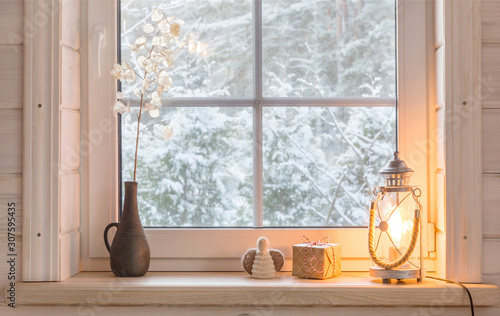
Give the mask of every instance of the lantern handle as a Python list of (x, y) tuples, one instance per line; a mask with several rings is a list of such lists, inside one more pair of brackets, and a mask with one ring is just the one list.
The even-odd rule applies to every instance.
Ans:
[(370, 256), (375, 263), (379, 266), (387, 270), (395, 269), (406, 262), (414, 251), (416, 244), (419, 230), (420, 212), (420, 203), (418, 203), (419, 207), (416, 208), (414, 214), (413, 227), (411, 239), (410, 244), (405, 252), (399, 259), (389, 263), (387, 263), (380, 259), (376, 253), (374, 246), (375, 215), (379, 198), (379, 194), (376, 200), (371, 202), (370, 213), (369, 231), (368, 238), (369, 252)]
[[(412, 189), (412, 191), (414, 198), (419, 198), (421, 195), (421, 190), (418, 188), (414, 188), (416, 189)], [(415, 199), (419, 205), (421, 204)]]

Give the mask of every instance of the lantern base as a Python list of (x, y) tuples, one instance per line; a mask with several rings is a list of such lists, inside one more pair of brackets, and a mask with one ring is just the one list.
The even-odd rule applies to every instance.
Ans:
[(424, 268), (420, 269), (416, 268), (409, 268), (388, 270), (377, 266), (373, 266), (369, 268), (369, 273), (370, 277), (377, 278), (381, 278), (383, 281), (383, 283), (390, 283), (390, 279), (395, 279), (399, 280), (404, 279), (415, 279), (419, 282), (425, 277), (426, 269)]

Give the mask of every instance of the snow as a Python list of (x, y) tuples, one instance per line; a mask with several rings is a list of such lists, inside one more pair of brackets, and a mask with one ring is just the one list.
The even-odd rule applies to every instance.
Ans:
[[(381, 181), (377, 173), (390, 158), (395, 148), (395, 110), (391, 108), (347, 107), (303, 107), (263, 108), (264, 222), (265, 226), (366, 226), (371, 192)], [(139, 207), (143, 224), (149, 226), (253, 226), (253, 110), (246, 107), (196, 107), (182, 108), (162, 107), (158, 118), (143, 117), (142, 127), (164, 120), (173, 127), (173, 137), (166, 141), (161, 135), (162, 123), (141, 131), (138, 159)], [(339, 15), (336, 2), (321, 0), (263, 0), (263, 92), (265, 97), (395, 97), (395, 73), (394, 2), (390, 0), (347, 0)], [(176, 15), (184, 21), (179, 38), (174, 42), (175, 63), (169, 73), (172, 78), (172, 88), (162, 98), (175, 97), (196, 97), (253, 98), (252, 0), (168, 1), (138, 0), (122, 0), (122, 56), (135, 70), (140, 69), (127, 47), (140, 35), (155, 7), (169, 15)], [(122, 117), (122, 150), (123, 180), (132, 179), (136, 127), (136, 116), (133, 112)], [(137, 106), (137, 97), (133, 96), (133, 90), (140, 87), (123, 83), (124, 96)]]

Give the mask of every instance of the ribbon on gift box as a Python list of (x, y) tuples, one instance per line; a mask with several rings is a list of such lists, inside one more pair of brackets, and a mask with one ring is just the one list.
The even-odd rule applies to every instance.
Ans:
[[(321, 261), (317, 259), (312, 248), (314, 246), (325, 246), (329, 245), (329, 237), (323, 237), (322, 242), (319, 238), (315, 241), (310, 241), (308, 237), (302, 234), (303, 243), (307, 244), (304, 251), (304, 268), (307, 268), (308, 259), (307, 258), (307, 250), (309, 249), (311, 259), (309, 260), (309, 264), (314, 271), (319, 274), (324, 274), (324, 266)], [(329, 246), (332, 248), (332, 261), (329, 267), (335, 268), (335, 254), (334, 249), (332, 245)], [(318, 271), (312, 261), (316, 261), (322, 268)], [(327, 256), (328, 260), (330, 258)]]

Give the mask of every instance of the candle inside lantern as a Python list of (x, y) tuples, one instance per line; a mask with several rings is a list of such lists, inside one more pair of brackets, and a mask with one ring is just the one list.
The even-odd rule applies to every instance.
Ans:
[[(399, 252), (395, 247), (389, 247), (389, 261), (392, 262), (396, 261), (397, 260), (406, 252), (407, 248), (405, 247), (399, 248)], [(407, 268), (411, 268), (411, 264), (407, 262), (398, 267), (399, 268), (403, 268), (403, 269)]]
[(400, 258), (401, 256), (398, 251), (395, 247), (389, 247), (389, 261), (393, 262)]

